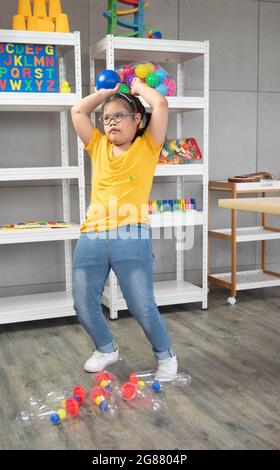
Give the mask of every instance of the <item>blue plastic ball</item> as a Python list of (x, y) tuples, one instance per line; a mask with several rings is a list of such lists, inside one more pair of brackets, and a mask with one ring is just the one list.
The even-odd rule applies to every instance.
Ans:
[(96, 86), (97, 90), (99, 90), (103, 88), (107, 89), (111, 89), (115, 88), (116, 85), (121, 82), (120, 76), (114, 71), (112, 70), (103, 70), (96, 78)]
[(58, 414), (59, 413), (52, 413), (50, 417), (50, 420), (52, 424), (58, 424), (60, 422), (60, 418)]
[(163, 70), (165, 69), (160, 68), (155, 71), (155, 72), (158, 76), (160, 80), (160, 82), (162, 82), (166, 79), (168, 75), (167, 71)]
[(152, 391), (157, 392), (158, 392), (162, 389), (161, 388), (160, 382), (155, 380), (152, 384), (151, 387)]
[(109, 406), (107, 401), (105, 400), (104, 400), (100, 403), (99, 407), (102, 412), (107, 412), (109, 410)]
[(159, 84), (159, 85), (154, 88), (164, 96), (166, 95), (168, 90), (167, 89), (166, 85), (165, 85), (162, 83)]

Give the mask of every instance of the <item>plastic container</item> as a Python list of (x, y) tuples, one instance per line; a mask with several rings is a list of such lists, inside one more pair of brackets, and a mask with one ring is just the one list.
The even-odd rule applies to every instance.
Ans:
[(25, 409), (17, 414), (16, 419), (17, 423), (25, 427), (35, 424), (41, 424), (45, 422), (49, 422), (53, 424), (60, 424), (66, 420), (74, 417), (78, 415), (80, 411), (80, 406), (84, 404), (86, 399), (86, 390), (80, 385), (70, 389), (70, 388), (60, 392), (54, 391), (48, 393), (44, 399), (33, 396), (28, 399), (25, 405)]
[(119, 411), (114, 399), (113, 390), (106, 389), (106, 388), (99, 385), (95, 385), (90, 391), (90, 399), (94, 406), (95, 412), (100, 416), (111, 419), (117, 416)]
[(183, 372), (177, 374), (176, 378), (171, 381), (165, 380), (161, 380), (159, 381), (156, 377), (156, 372), (148, 370), (149, 371), (138, 372), (134, 372), (130, 374), (130, 382), (136, 384), (140, 381), (144, 381), (150, 387), (153, 392), (157, 392), (161, 391), (163, 387), (165, 388), (166, 386), (173, 385), (181, 387), (186, 387), (190, 385), (191, 381), (191, 376)]
[(139, 409), (143, 409), (158, 413), (161, 409), (161, 402), (159, 399), (155, 399), (149, 388), (146, 383), (142, 380), (138, 380), (137, 382), (133, 382), (129, 381), (122, 384), (116, 391), (116, 396), (128, 405), (135, 408)]

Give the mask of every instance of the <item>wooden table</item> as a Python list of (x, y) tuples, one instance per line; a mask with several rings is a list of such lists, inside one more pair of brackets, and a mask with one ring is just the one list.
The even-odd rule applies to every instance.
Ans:
[(267, 197), (263, 198), (247, 198), (239, 199), (235, 198), (231, 199), (220, 199), (218, 203), (219, 207), (234, 209), (249, 211), (280, 215), (280, 197)]
[[(231, 198), (225, 199), (220, 199), (218, 203), (219, 207), (231, 209), (231, 228), (209, 229), (209, 237), (219, 239), (231, 241), (231, 271), (228, 273), (223, 273), (209, 274), (208, 278), (210, 282), (230, 289), (232, 296), (227, 299), (230, 304), (236, 304), (236, 291), (241, 290), (263, 287), (276, 286), (280, 286), (280, 274), (267, 269), (266, 262), (266, 242), (273, 239), (280, 239), (280, 228), (268, 226), (266, 218), (267, 214), (271, 214), (280, 215), (280, 197), (267, 197), (268, 193), (280, 193), (280, 180), (267, 180), (255, 183), (238, 183), (223, 181), (213, 181), (209, 182), (209, 193), (218, 192), (230, 193)], [(237, 272), (237, 243), (242, 242), (258, 241), (261, 240), (261, 269), (255, 270)], [(237, 228), (237, 210), (253, 211), (262, 213), (262, 222), (260, 226)], [(248, 195), (248, 193), (261, 193), (261, 197), (248, 198), (238, 197), (239, 194)], [(209, 227), (211, 227), (209, 215)], [(210, 255), (209, 257), (209, 269), (210, 267)]]

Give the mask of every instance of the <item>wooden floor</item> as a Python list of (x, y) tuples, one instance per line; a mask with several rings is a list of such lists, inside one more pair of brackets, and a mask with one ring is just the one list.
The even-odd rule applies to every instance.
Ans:
[[(94, 416), (81, 416), (58, 427), (52, 426), (21, 428), (15, 421), (16, 412), (22, 409), (26, 399), (33, 395), (41, 395), (80, 383), (89, 388), (91, 384), (91, 376), (83, 372), (83, 363), (91, 353), (91, 343), (75, 318), (2, 326), (0, 337), (0, 449), (201, 449), (280, 449), (280, 291), (279, 287), (238, 293), (238, 303), (234, 307), (226, 304), (227, 292), (222, 289), (213, 290), (209, 296), (209, 310), (202, 312), (199, 304), (164, 307), (160, 309), (168, 324), (179, 359), (180, 369), (190, 374), (193, 380), (189, 389), (170, 386), (163, 399), (166, 408), (157, 417), (145, 412), (123, 414), (113, 422)], [(156, 367), (153, 354), (141, 330), (132, 318), (122, 311), (120, 321), (109, 322), (120, 348), (121, 360), (109, 369), (122, 380), (127, 378), (129, 371), (138, 371)]]

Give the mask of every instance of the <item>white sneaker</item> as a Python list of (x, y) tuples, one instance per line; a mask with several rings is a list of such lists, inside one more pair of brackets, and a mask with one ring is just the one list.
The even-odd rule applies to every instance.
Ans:
[(174, 356), (161, 360), (158, 361), (158, 367), (155, 375), (155, 379), (159, 381), (171, 381), (175, 379), (177, 375), (178, 367), (177, 357), (175, 354)]
[(119, 355), (117, 350), (111, 353), (103, 353), (97, 350), (96, 349), (93, 354), (86, 362), (84, 365), (84, 370), (88, 372), (94, 373), (102, 370), (106, 368), (108, 365), (113, 364), (118, 361)]

